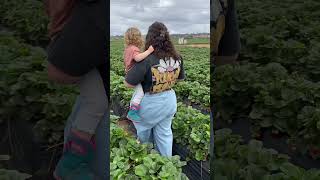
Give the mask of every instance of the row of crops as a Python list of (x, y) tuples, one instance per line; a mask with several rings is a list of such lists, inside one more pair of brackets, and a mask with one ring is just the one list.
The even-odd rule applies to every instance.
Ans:
[[(48, 20), (44, 11), (43, 2), (34, 0), (5, 0), (1, 2), (0, 11), (0, 87), (0, 115), (1, 113), (0, 127), (5, 127), (2, 132), (1, 152), (8, 154), (7, 158), (0, 158), (0, 164), (1, 168), (0, 177), (6, 179), (24, 179), (30, 176), (11, 169), (17, 169), (25, 173), (32, 174), (33, 178), (40, 177), (47, 179), (51, 177), (52, 165), (55, 152), (62, 146), (58, 146), (63, 140), (63, 136), (64, 124), (71, 110), (71, 109), (78, 91), (73, 86), (60, 86), (49, 82), (47, 78), (46, 65), (46, 58), (45, 47), (48, 42), (47, 31), (47, 26)], [(38, 152), (39, 147), (39, 154), (35, 155), (31, 155), (32, 151)], [(26, 125), (23, 129), (16, 124), (22, 124)], [(57, 147), (50, 150), (45, 150), (49, 147)], [(26, 142), (31, 143), (24, 146), (22, 142)], [(30, 137), (25, 133), (31, 133)]]
[[(239, 135), (224, 129), (216, 129), (215, 136), (214, 178), (220, 179), (320, 179), (320, 171), (313, 168), (319, 168), (320, 148), (320, 78), (320, 58), (319, 13), (320, 3), (314, 0), (300, 1), (287, 0), (283, 1), (240, 0), (236, 1), (241, 35), (241, 51), (239, 59), (239, 64), (216, 67), (212, 75), (213, 84), (212, 95), (215, 111), (215, 125), (221, 127), (232, 127), (239, 132), (238, 128), (244, 128), (250, 130), (250, 136), (245, 142), (241, 136), (246, 136), (246, 132)], [(280, 139), (284, 140), (284, 145), (276, 146)], [(270, 147), (275, 149), (262, 148), (262, 142)], [(271, 137), (266, 138), (268, 132), (271, 132)]]
[(124, 130), (117, 125), (118, 118), (120, 117), (112, 115), (111, 118), (110, 130), (111, 134), (111, 141), (110, 145), (111, 149), (110, 154), (111, 158), (110, 163), (110, 175), (111, 179), (154, 179), (179, 179), (183, 180), (188, 179), (186, 175), (182, 172), (182, 168), (186, 163), (180, 160), (180, 156), (174, 156), (171, 158), (166, 158), (162, 157), (159, 153), (153, 150), (151, 144), (141, 144), (136, 140), (137, 139)]
[(12, 34), (5, 31), (1, 31), (0, 36), (1, 68), (0, 72), (1, 76), (1, 82), (0, 86), (1, 92), (1, 111), (2, 122), (14, 120), (25, 121), (29, 121), (35, 124), (35, 132), (49, 143), (56, 143), (62, 139), (64, 126), (64, 122), (68, 116), (70, 108), (72, 107), (76, 92), (72, 87), (62, 87), (49, 83), (45, 66), (45, 53), (43, 49), (38, 47), (35, 47), (22, 43), (15, 38)]
[[(177, 112), (173, 120), (172, 128), (175, 142), (189, 151), (187, 160), (192, 159), (199, 161), (208, 161), (209, 159), (210, 122), (209, 109), (210, 104), (209, 87), (209, 49), (205, 48), (182, 48), (178, 50), (182, 54), (184, 61), (184, 66), (187, 78), (184, 82), (179, 82), (174, 88), (176, 92), (179, 103)], [(122, 40), (118, 40), (116, 41), (110, 41), (111, 76), (111, 100), (123, 109), (127, 108), (127, 106), (133, 93), (132, 89), (130, 89), (124, 86), (124, 76), (123, 53), (124, 46)], [(145, 162), (142, 166), (148, 174), (144, 174), (144, 178), (150, 177), (156, 179), (167, 179), (158, 172), (150, 174), (149, 167)], [(113, 174), (113, 178), (118, 179), (123, 176), (127, 169), (116, 165), (113, 167), (118, 174)], [(166, 169), (167, 173), (170, 174), (169, 179), (182, 179), (186, 176), (182, 174), (173, 173), (172, 170)], [(141, 168), (141, 166), (132, 162), (131, 166), (133, 166)], [(111, 156), (111, 161), (117, 161), (116, 156)], [(128, 160), (128, 156), (123, 156), (124, 160)], [(150, 156), (151, 152), (146, 155), (146, 157)], [(166, 167), (163, 166), (158, 168), (162, 169)], [(180, 156), (174, 156), (174, 158), (178, 158)], [(122, 116), (126, 114), (118, 114)], [(180, 168), (183, 166), (177, 166)]]

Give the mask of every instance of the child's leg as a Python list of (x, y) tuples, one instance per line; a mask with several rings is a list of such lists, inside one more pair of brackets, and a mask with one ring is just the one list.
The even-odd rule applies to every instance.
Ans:
[(134, 89), (135, 91), (131, 100), (130, 105), (134, 104), (136, 105), (140, 105), (142, 99), (144, 95), (144, 92), (141, 84), (137, 84), (139, 85), (136, 85)]
[(130, 104), (130, 108), (128, 113), (127, 118), (135, 122), (137, 122), (141, 120), (140, 116), (138, 115), (138, 111), (140, 108), (140, 103), (144, 95), (144, 92), (142, 87), (141, 84), (136, 85), (134, 89), (136, 90), (135, 91), (131, 100)]
[(71, 128), (82, 133), (79, 134), (87, 135), (91, 136), (95, 134), (95, 131), (107, 108), (107, 103), (108, 103), (106, 94), (101, 76), (96, 68), (85, 75), (83, 79), (79, 84), (80, 90), (81, 106), (78, 112), (75, 116), (75, 120)]
[(94, 138), (92, 138), (99, 123), (107, 109), (107, 99), (102, 79), (98, 71), (95, 69), (85, 75), (82, 79), (79, 84), (80, 92), (79, 98), (81, 101), (80, 106), (78, 106), (72, 117), (73, 118), (70, 133), (66, 139), (63, 156), (58, 163), (56, 168), (55, 175), (59, 177), (64, 177), (82, 163), (90, 163), (93, 158), (93, 154), (95, 147), (95, 143)]

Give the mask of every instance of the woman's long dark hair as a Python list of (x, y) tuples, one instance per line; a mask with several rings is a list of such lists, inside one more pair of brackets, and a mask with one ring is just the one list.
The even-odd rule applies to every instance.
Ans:
[(166, 26), (163, 23), (159, 22), (154, 22), (149, 28), (146, 36), (145, 45), (145, 49), (146, 51), (151, 44), (154, 48), (154, 54), (159, 58), (163, 59), (166, 57), (171, 57), (175, 59), (180, 59), (180, 56), (175, 49), (175, 48), (170, 38), (169, 33)]

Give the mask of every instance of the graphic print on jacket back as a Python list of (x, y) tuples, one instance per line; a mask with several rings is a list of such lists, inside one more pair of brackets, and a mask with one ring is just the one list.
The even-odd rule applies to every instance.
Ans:
[(169, 58), (159, 58), (152, 54), (144, 60), (135, 64), (127, 73), (125, 79), (126, 82), (134, 86), (140, 83), (142, 86), (145, 93), (150, 93), (152, 94), (162, 92), (171, 89), (175, 84), (177, 80), (181, 80), (185, 79), (184, 69), (183, 65), (185, 65), (181, 56), (177, 59)]
[(150, 91), (150, 93), (157, 93), (165, 91), (171, 89), (174, 85), (179, 76), (181, 69), (181, 60), (175, 60), (172, 58), (166, 58), (164, 59), (160, 59), (158, 64), (151, 67), (152, 81), (152, 85)]

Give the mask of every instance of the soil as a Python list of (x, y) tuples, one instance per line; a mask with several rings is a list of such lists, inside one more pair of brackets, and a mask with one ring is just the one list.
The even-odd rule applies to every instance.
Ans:
[(0, 144), (0, 154), (6, 155), (10, 155), (10, 160), (1, 162), (4, 167), (8, 169), (18, 170), (18, 171), (32, 175), (30, 179), (35, 180), (49, 180), (53, 179), (52, 176), (53, 169), (61, 153), (59, 150), (61, 148), (53, 148), (47, 151), (47, 145), (41, 143), (36, 141), (33, 132), (33, 123), (25, 121), (12, 120), (7, 122), (0, 125), (0, 130), (2, 138)]
[(207, 108), (199, 104), (193, 103), (187, 98), (183, 98), (182, 101), (185, 105), (189, 105), (190, 106), (194, 109), (196, 109), (200, 111), (201, 113), (205, 114), (209, 114), (210, 112), (210, 108)]
[[(183, 172), (187, 175), (190, 180), (206, 180), (210, 179), (210, 171), (209, 173), (210, 166), (209, 161), (201, 161), (192, 160), (188, 161), (186, 166), (183, 167)], [(188, 154), (188, 150), (185, 148), (179, 145), (174, 143), (173, 146), (173, 155), (179, 155), (183, 161), (185, 161)]]
[(121, 120), (120, 119), (117, 123), (119, 127), (123, 128), (127, 133), (135, 137), (137, 136), (136, 130), (132, 122), (132, 121), (125, 119)]

